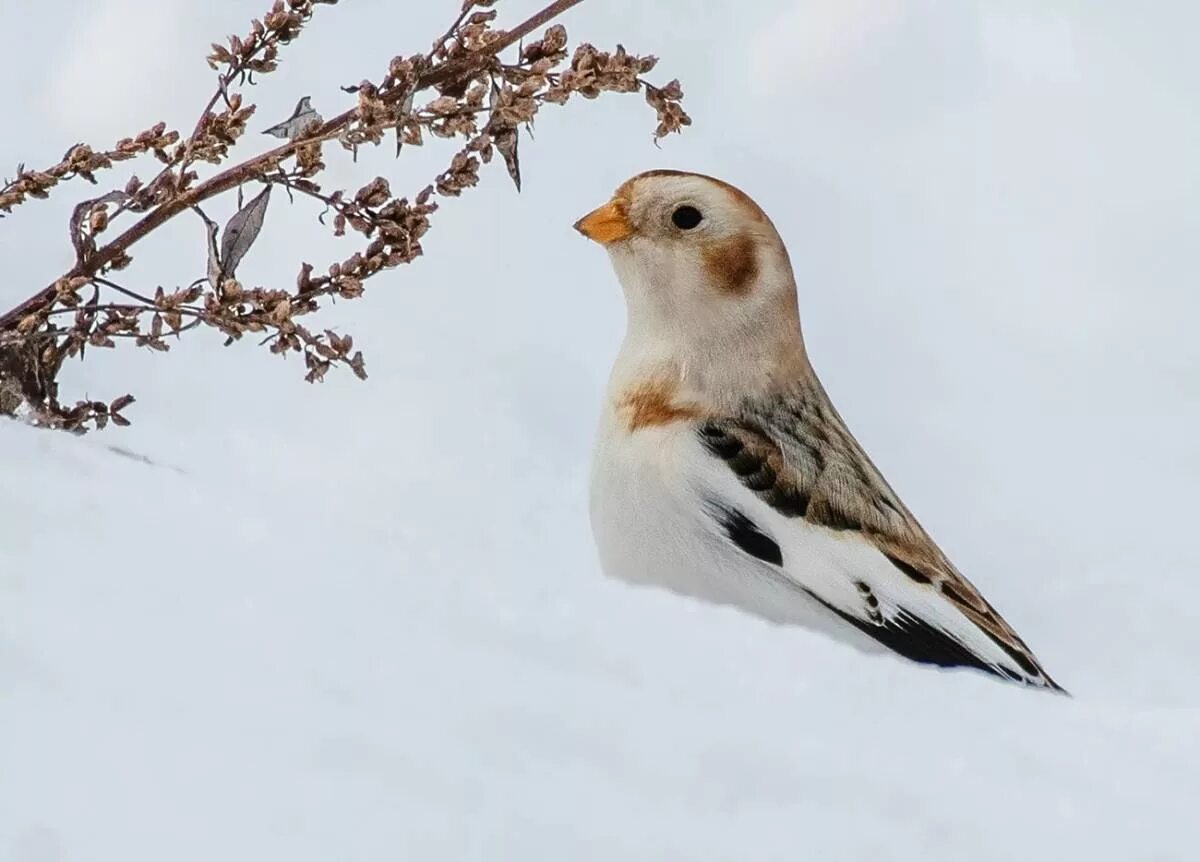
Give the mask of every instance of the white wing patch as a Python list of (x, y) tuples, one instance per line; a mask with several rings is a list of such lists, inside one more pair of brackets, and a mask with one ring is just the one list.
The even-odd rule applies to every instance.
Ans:
[(770, 567), (779, 578), (812, 598), (832, 614), (890, 650), (914, 661), (948, 667), (967, 666), (1035, 686), (1054, 685), (1039, 674), (1030, 673), (999, 643), (932, 585), (915, 580), (859, 531), (830, 529), (779, 513), (745, 486), (719, 460), (688, 459), (698, 467), (694, 487), (700, 510), (727, 539), (743, 553)]

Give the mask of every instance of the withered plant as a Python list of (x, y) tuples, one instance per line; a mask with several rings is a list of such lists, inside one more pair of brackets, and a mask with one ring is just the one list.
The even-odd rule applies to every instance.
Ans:
[[(166, 350), (187, 331), (218, 329), (229, 344), (250, 334), (276, 354), (301, 353), (307, 380), (315, 382), (339, 364), (365, 379), (365, 362), (350, 336), (306, 326), (301, 321), (335, 298), (356, 299), (370, 278), (422, 255), (421, 241), (442, 198), (457, 197), (479, 182), (481, 166), (497, 160), (520, 191), (520, 141), (544, 103), (563, 105), (577, 95), (591, 100), (604, 92), (642, 92), (657, 115), (656, 140), (688, 124), (678, 80), (656, 87), (643, 77), (655, 67), (656, 57), (632, 55), (619, 45), (610, 53), (583, 42), (569, 53), (566, 29), (552, 21), (583, 0), (558, 0), (507, 31), (496, 27), (495, 0), (465, 0), (453, 22), (426, 53), (394, 57), (380, 79), (342, 88), (357, 101), (328, 121), (317, 114), (308, 96), (300, 99), (291, 117), (265, 130), (284, 142), (230, 166), (232, 155), (256, 109), (245, 97), (248, 87), (278, 67), (281, 51), (314, 25), (315, 8), (338, 0), (276, 0), (265, 15), (252, 21), (248, 33), (214, 46), (207, 63), (218, 73), (215, 89), (190, 133), (184, 134), (161, 122), (106, 149), (76, 143), (58, 163), (41, 171), (18, 167), (15, 178), (0, 185), (0, 217), (32, 198), (44, 198), (75, 177), (97, 186), (99, 174), (135, 157), (152, 155), (161, 165), (148, 182), (135, 177), (74, 207), (69, 226), (75, 265), (32, 296), (0, 314), (0, 413), (21, 416), (38, 425), (75, 431), (129, 423), (123, 412), (133, 396), (62, 403), (56, 381), (63, 362), (124, 341), (151, 352)], [(245, 286), (237, 278), (237, 267), (260, 233), (276, 185), (292, 200), (310, 199), (337, 236), (353, 230), (364, 238), (361, 250), (322, 269), (303, 261), (293, 286)], [(353, 154), (362, 146), (393, 142), (398, 157), (404, 147), (422, 146), (427, 137), (460, 141), (445, 170), (408, 196), (395, 196), (388, 178), (375, 177), (356, 190), (324, 188), (320, 181), (332, 143)], [(193, 210), (208, 224), (208, 272), (186, 274), (176, 286), (148, 288), (130, 277), (134, 248), (167, 222)], [(239, 209), (222, 228), (204, 214), (203, 204), (225, 194), (238, 194)]]

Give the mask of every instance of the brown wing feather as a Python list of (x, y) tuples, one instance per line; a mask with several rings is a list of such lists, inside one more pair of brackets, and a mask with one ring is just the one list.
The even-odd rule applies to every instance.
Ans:
[(814, 378), (810, 386), (768, 402), (748, 405), (740, 415), (723, 419), (710, 419), (701, 424), (700, 435), (708, 450), (725, 461), (742, 483), (781, 514), (834, 530), (855, 531), (873, 543), (907, 578), (941, 593), (1012, 658), (1031, 677), (1061, 691), (1017, 633), (950, 562), (892, 490), (847, 429)]

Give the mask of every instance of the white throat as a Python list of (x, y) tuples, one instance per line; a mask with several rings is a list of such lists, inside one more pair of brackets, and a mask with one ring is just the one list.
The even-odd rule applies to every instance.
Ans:
[(777, 391), (807, 369), (792, 277), (787, 262), (767, 261), (750, 296), (715, 296), (693, 258), (685, 254), (651, 255), (630, 245), (609, 249), (612, 262), (625, 294), (627, 310), (627, 329), (610, 378), (610, 392), (614, 395), (647, 380), (671, 384), (680, 395), (714, 407), (732, 408), (749, 396)]

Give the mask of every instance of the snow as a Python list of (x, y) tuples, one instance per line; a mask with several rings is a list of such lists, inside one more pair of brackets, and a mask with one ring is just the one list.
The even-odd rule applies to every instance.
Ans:
[[(417, 523), (398, 524), (387, 507), (356, 507), (338, 481), (296, 479), (293, 465), (231, 448), (222, 471), (146, 463), (112, 451), (101, 435), (79, 440), (4, 422), (0, 430), (5, 462), (0, 671), (5, 693), (0, 748), (0, 845), (15, 859), (579, 859), (896, 858), (1003, 860), (1016, 858), (1185, 859), (1193, 838), (1200, 749), (1193, 654), (1174, 657), (1180, 706), (1124, 699), (1119, 680), (1069, 699), (1023, 690), (968, 672), (938, 672), (862, 655), (804, 630), (777, 628), (738, 613), (607, 581), (598, 574), (583, 533), (581, 496), (535, 473), (519, 499), (558, 498), (550, 508), (520, 503), (491, 512), (495, 522), (465, 536), (471, 518), (439, 517), (444, 500)], [(514, 553), (494, 547), (510, 529), (529, 567), (489, 565)], [(428, 489), (444, 465), (429, 464), (398, 497)], [(1084, 615), (1056, 621), (1077, 638), (1095, 637)], [(1046, 659), (1069, 684), (1074, 674), (1051, 654)], [(1083, 593), (1080, 604), (1125, 600)]]
[[(602, 100), (539, 116), (537, 141), (522, 142), (524, 191), (518, 200), (499, 167), (478, 190), (438, 212), (423, 258), (316, 321), (354, 335), (372, 377), (303, 385), (300, 365), (200, 332), (165, 355), (102, 351), (64, 370), (67, 397), (136, 394), (131, 427), (75, 439), (0, 421), (0, 861), (646, 859), (1186, 860), (1194, 858), (1200, 797), (1200, 556), (1194, 544), (1200, 342), (1194, 337), (1197, 227), (1196, 8), (1048, 10), (1042, 2), (889, 2), (887, 15), (866, 22), (869, 4), (723, 2), (684, 23), (668, 4), (613, 0), (572, 11), (572, 36), (660, 54), (664, 76), (682, 78), (697, 125), (656, 151), (638, 99)], [(621, 295), (602, 255), (568, 228), (630, 174), (658, 166), (714, 172), (747, 189), (773, 217), (792, 250), (810, 353), (842, 415), (911, 509), (1075, 697), (1069, 699), (853, 652), (826, 637), (601, 577), (586, 522), (587, 461), (605, 376), (622, 331)], [(74, 140), (105, 141), (162, 118), (183, 125), (208, 91), (201, 57), (211, 39), (264, 5), (164, 2), (153, 17), (129, 0), (31, 6), (21, 42), (0, 63), (11, 81), (66, 44), (87, 48), (121, 19), (163, 56), (196, 58), (145, 77), (134, 52), (56, 66), (52, 80), (10, 93), (28, 132), (0, 140), (0, 165), (39, 164)], [(417, 4), (399, 29), (370, 26), (342, 3), (259, 92), (261, 128), (285, 116), (304, 93), (325, 113), (343, 97), (335, 87), (382, 69), (405, 33), (440, 32), (445, 4)], [(0, 227), (5, 303), (64, 269), (69, 192), (24, 207)], [(353, 250), (279, 196), (240, 274), (253, 283), (290, 285), (301, 256), (321, 265)], [(135, 252), (131, 286), (171, 284), (204, 272), (203, 224), (187, 218)], [(447, 157), (431, 146), (393, 162), (386, 153), (327, 159), (342, 183), (385, 173), (396, 190), (421, 187)], [(724, 63), (712, 64), (713, 29), (722, 32)]]

